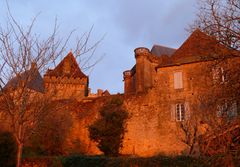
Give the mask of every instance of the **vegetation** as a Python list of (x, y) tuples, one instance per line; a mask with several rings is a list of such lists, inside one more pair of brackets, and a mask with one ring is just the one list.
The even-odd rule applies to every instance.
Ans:
[(240, 5), (239, 0), (200, 0), (202, 1), (198, 1), (198, 7), (199, 11), (197, 15), (197, 18), (194, 23), (190, 26), (192, 30), (198, 28), (199, 28), (206, 33), (210, 35), (215, 36), (218, 41), (228, 47), (234, 49), (239, 50), (240, 48), (240, 37), (239, 39), (240, 31)]
[[(48, 107), (51, 103), (51, 100), (55, 93), (46, 94), (40, 85), (43, 84), (41, 80), (40, 74), (46, 71), (51, 66), (55, 65), (59, 59), (66, 51), (68, 42), (72, 34), (72, 31), (66, 39), (59, 37), (57, 20), (55, 22), (52, 33), (50, 33), (44, 40), (41, 35), (33, 31), (36, 19), (35, 17), (29, 25), (22, 25), (14, 18), (6, 0), (8, 11), (8, 19), (6, 24), (1, 24), (0, 29), (0, 96), (0, 114), (5, 115), (8, 121), (11, 133), (12, 133), (17, 143), (17, 167), (21, 167), (22, 154), (26, 141), (28, 141), (32, 134), (36, 133), (34, 126), (40, 124), (42, 115), (45, 115), (49, 113)], [(94, 66), (98, 60), (91, 62), (94, 53), (97, 46), (101, 40), (89, 45), (89, 41), (92, 29), (88, 32), (83, 34), (76, 42), (76, 46), (73, 51), (77, 60), (81, 61), (81, 63), (84, 69), (88, 69)], [(33, 79), (40, 81), (33, 83)]]
[(14, 167), (16, 164), (16, 157), (17, 147), (16, 142), (12, 134), (8, 132), (0, 132), (0, 166), (5, 167)]
[(90, 135), (90, 139), (98, 143), (98, 148), (107, 156), (118, 156), (119, 154), (119, 150), (122, 146), (122, 142), (125, 130), (125, 122), (128, 117), (128, 113), (125, 110), (122, 105), (123, 101), (119, 98), (115, 97), (116, 98), (113, 98), (101, 108), (100, 113), (100, 119), (96, 120), (89, 128)]
[(45, 156), (56, 156), (63, 155), (65, 154), (64, 149), (64, 143), (66, 138), (69, 131), (72, 126), (72, 120), (71, 116), (70, 111), (59, 102), (55, 102), (55, 103), (48, 106), (51, 107), (51, 108), (47, 114), (40, 117), (41, 121), (37, 126), (36, 124), (35, 130), (37, 133), (32, 134), (30, 138), (29, 139), (28, 147), (24, 151), (25, 155), (28, 156), (36, 155)]
[(147, 158), (129, 157), (117, 157), (111, 158), (107, 157), (95, 156), (71, 156), (63, 159), (62, 163), (64, 167), (130, 167), (134, 166), (143, 167), (160, 167), (158, 166), (165, 167), (177, 167), (175, 166), (182, 167), (189, 167), (187, 166), (196, 167), (207, 167), (208, 165), (204, 163), (203, 159), (199, 159), (195, 158), (182, 156), (176, 157), (159, 156)]
[[(239, 78), (240, 80), (239, 71), (239, 67), (232, 61), (231, 63), (231, 58), (235, 57), (239, 57), (240, 36), (240, 5), (239, 0), (202, 0), (198, 2), (198, 6), (199, 12), (197, 13), (197, 17), (194, 23), (190, 27), (191, 32), (197, 28), (211, 36), (219, 43), (231, 49), (233, 51), (225, 52), (223, 50), (222, 54), (212, 53), (212, 57), (215, 61), (201, 71), (212, 80), (214, 80), (214, 84), (205, 87), (207, 91), (211, 87), (212, 91), (208, 94), (206, 93), (199, 95), (193, 112), (198, 113), (198, 119), (196, 119), (194, 124), (188, 124), (191, 120), (183, 123), (180, 127), (185, 135), (183, 139), (188, 139), (186, 143), (198, 143), (200, 148), (199, 151), (202, 156), (208, 156), (208, 163), (212, 165), (213, 164), (217, 166), (231, 166), (240, 162), (239, 149), (239, 129), (240, 125), (239, 110), (240, 99)], [(200, 133), (204, 131), (204, 135)]]

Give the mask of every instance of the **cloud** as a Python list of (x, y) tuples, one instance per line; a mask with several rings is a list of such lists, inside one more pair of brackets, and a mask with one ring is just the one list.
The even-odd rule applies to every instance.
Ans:
[[(88, 30), (94, 24), (94, 30), (92, 36), (92, 41), (96, 41), (105, 34), (107, 35), (99, 47), (95, 55), (98, 57), (105, 54), (104, 60), (98, 64), (90, 75), (90, 86), (95, 90), (98, 88), (108, 89), (112, 92), (123, 92), (122, 72), (132, 67), (135, 61), (133, 51), (136, 47), (143, 46), (151, 48), (154, 43), (177, 48), (186, 39), (187, 35), (184, 29), (192, 22), (194, 15), (194, 4), (196, 0), (171, 0), (167, 1), (161, 0), (106, 0), (102, 1), (98, 0), (73, 0), (69, 1), (63, 0), (43, 0), (39, 1), (27, 0), (13, 0), (9, 3), (14, 15), (24, 24), (29, 22), (39, 12), (41, 12), (40, 16), (38, 17), (36, 31), (44, 36), (50, 32), (55, 18), (57, 15), (60, 26), (59, 36), (65, 36), (73, 29), (77, 28), (75, 36), (80, 36), (83, 32)], [(1, 24), (3, 24), (6, 12), (4, 1), (0, 1), (0, 13), (2, 17), (0, 18)], [(74, 47), (71, 42), (68, 47)]]

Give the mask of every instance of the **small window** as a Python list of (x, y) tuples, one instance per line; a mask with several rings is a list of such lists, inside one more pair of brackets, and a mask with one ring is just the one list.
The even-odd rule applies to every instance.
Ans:
[(234, 102), (224, 102), (224, 104), (220, 105), (217, 106), (217, 116), (220, 117), (225, 117), (232, 118), (237, 116), (238, 115), (237, 112), (237, 105), (236, 101), (232, 101)]
[(175, 72), (174, 75), (174, 89), (182, 89), (183, 87), (182, 72)]
[(183, 103), (179, 103), (177, 104), (176, 105), (176, 120), (179, 121), (184, 121), (185, 119), (185, 113), (186, 115), (185, 111), (185, 107)]
[(226, 72), (223, 67), (219, 67), (215, 68), (212, 70), (213, 78), (214, 83), (225, 83), (227, 81), (227, 77)]

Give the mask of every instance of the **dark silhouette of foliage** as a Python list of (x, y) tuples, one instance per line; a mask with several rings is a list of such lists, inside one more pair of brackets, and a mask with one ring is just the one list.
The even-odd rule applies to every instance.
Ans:
[(177, 167), (175, 166), (182, 167), (189, 167), (187, 166), (196, 167), (205, 167), (212, 166), (205, 163), (208, 159), (203, 159), (186, 156), (183, 156), (171, 157), (159, 155), (159, 156), (145, 158), (137, 157), (110, 157), (94, 156), (90, 156), (74, 155), (72, 156), (64, 157), (62, 160), (62, 165), (65, 167), (76, 167), (74, 166), (81, 167), (130, 167), (134, 166), (143, 167)]
[(39, 155), (50, 156), (63, 155), (65, 154), (63, 146), (67, 135), (69, 131), (69, 130), (72, 126), (72, 119), (70, 113), (63, 104), (57, 102), (50, 105), (48, 107), (48, 114), (40, 116), (41, 121), (35, 128), (36, 133), (32, 134), (32, 135), (29, 140), (29, 148), (24, 150), (25, 156)]
[(119, 150), (122, 146), (122, 140), (124, 135), (125, 129), (124, 124), (128, 116), (128, 114), (125, 110), (122, 105), (123, 101), (119, 98), (115, 97), (116, 98), (113, 98), (101, 108), (100, 113), (100, 119), (96, 120), (89, 128), (90, 136), (91, 140), (92, 140), (98, 143), (98, 148), (107, 156), (118, 156), (119, 154)]
[(15, 140), (12, 134), (8, 132), (0, 132), (0, 166), (3, 167), (14, 167), (16, 164), (16, 159), (17, 145)]

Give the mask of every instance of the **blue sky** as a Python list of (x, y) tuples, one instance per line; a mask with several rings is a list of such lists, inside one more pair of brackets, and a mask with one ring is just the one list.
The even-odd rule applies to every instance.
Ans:
[[(59, 33), (62, 37), (66, 37), (71, 30), (76, 29), (72, 37), (74, 39), (90, 29), (94, 24), (94, 28), (91, 37), (91, 42), (96, 41), (105, 35), (104, 39), (98, 47), (95, 56), (96, 59), (104, 55), (102, 60), (90, 71), (85, 71), (90, 79), (90, 86), (94, 92), (99, 88), (104, 90), (107, 89), (112, 93), (123, 92), (122, 72), (131, 68), (135, 63), (134, 54), (133, 52), (135, 48), (143, 46), (151, 49), (152, 45), (158, 44), (174, 48), (178, 48), (189, 35), (185, 28), (194, 21), (196, 10), (196, 4), (197, 0), (113, 0), (106, 0), (102, 1), (98, 0), (20, 0), (8, 0), (13, 15), (21, 25), (28, 25), (34, 17), (38, 15), (34, 30), (43, 37), (48, 35), (51, 31), (54, 25), (54, 20), (57, 17), (60, 28)], [(7, 18), (7, 10), (5, 0), (0, 0), (0, 23), (4, 28)], [(67, 48), (75, 47), (71, 40)]]

